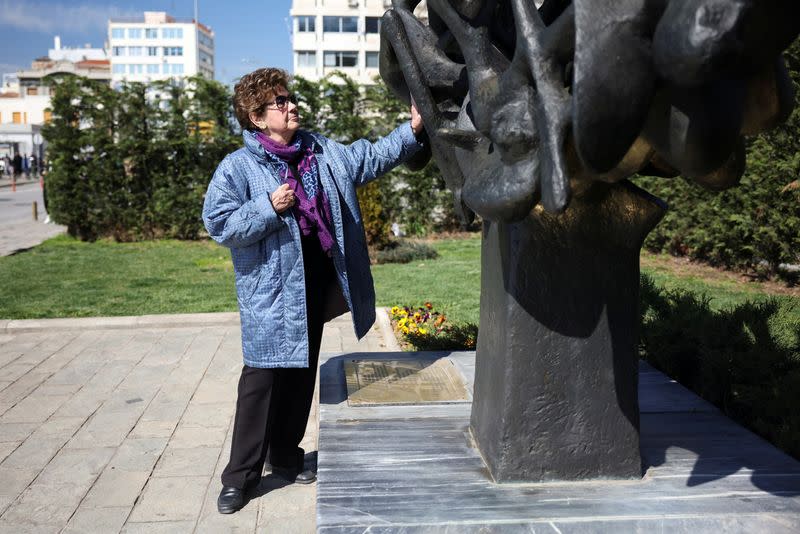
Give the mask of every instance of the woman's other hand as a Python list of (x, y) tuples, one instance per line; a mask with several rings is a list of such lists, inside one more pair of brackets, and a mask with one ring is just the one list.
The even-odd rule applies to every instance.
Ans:
[(274, 208), (277, 213), (282, 213), (295, 204), (295, 194), (288, 184), (283, 184), (271, 194), (271, 202)]
[(411, 108), (411, 126), (414, 134), (418, 135), (423, 131), (424, 127), (421, 115), (419, 113), (412, 99)]

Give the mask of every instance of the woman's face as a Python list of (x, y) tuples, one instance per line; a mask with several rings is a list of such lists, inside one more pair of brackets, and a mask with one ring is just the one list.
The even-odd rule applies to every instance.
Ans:
[(273, 135), (287, 140), (291, 138), (296, 130), (300, 127), (300, 122), (299, 111), (296, 103), (292, 102), (293, 98), (283, 86), (276, 89), (272, 101), (268, 102), (261, 116), (256, 118), (253, 122), (265, 133), (272, 137)]

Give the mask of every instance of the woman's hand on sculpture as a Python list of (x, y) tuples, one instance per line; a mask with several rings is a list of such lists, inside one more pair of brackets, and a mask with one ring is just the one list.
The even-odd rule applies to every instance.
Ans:
[(271, 202), (274, 208), (277, 213), (282, 213), (295, 204), (295, 194), (288, 184), (283, 184), (271, 194)]
[(423, 130), (424, 126), (421, 115), (419, 113), (412, 99), (411, 108), (411, 125), (413, 132), (415, 136), (420, 134)]

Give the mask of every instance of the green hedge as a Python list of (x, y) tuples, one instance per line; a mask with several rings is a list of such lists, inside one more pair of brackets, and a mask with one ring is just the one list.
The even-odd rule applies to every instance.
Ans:
[[(47, 178), (48, 207), (54, 220), (67, 226), (70, 234), (86, 241), (108, 236), (123, 241), (170, 237), (193, 240), (204, 233), (201, 217), (202, 199), (212, 173), (223, 157), (241, 144), (233, 118), (231, 96), (225, 86), (198, 76), (181, 83), (171, 81), (146, 84), (129, 83), (115, 90), (102, 83), (74, 76), (61, 76), (50, 80), (53, 91), (51, 106), (53, 121), (43, 129), (52, 169)], [(293, 81), (293, 89), (299, 96), (304, 127), (344, 143), (385, 135), (408, 118), (408, 107), (395, 98), (379, 79), (373, 87), (360, 87), (350, 78), (336, 71), (315, 83), (298, 77)], [(369, 243), (378, 249), (390, 242), (389, 223), (399, 221), (408, 235), (423, 235), (438, 229), (452, 229), (458, 226), (448, 191), (434, 163), (415, 173), (401, 166), (379, 181), (358, 191)]]
[(122, 242), (163, 237), (194, 239), (204, 232), (201, 214), (203, 197), (214, 170), (225, 154), (235, 149), (240, 143), (232, 128), (230, 94), (224, 85), (199, 77), (192, 77), (179, 84), (173, 81), (157, 82), (148, 86), (136, 83), (127, 84), (116, 90), (102, 83), (74, 76), (61, 76), (50, 80), (53, 93), (51, 103), (52, 121), (43, 128), (51, 169), (46, 178), (49, 212), (54, 221), (66, 225), (70, 234), (84, 240), (111, 237)]
[(683, 290), (664, 290), (656, 287), (650, 277), (642, 276), (641, 291), (641, 354), (644, 359), (719, 408), (728, 416), (761, 435), (796, 458), (800, 458), (800, 371), (800, 300), (789, 298), (776, 298), (763, 302), (748, 302), (720, 310), (712, 309), (707, 296)]

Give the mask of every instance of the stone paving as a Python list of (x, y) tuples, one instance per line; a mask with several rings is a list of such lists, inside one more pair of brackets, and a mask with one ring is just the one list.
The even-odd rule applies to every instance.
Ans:
[[(242, 366), (238, 314), (203, 314), (199, 315), (24, 321), (0, 321), (0, 534), (38, 533), (247, 532), (306, 533), (315, 531), (316, 485), (286, 485), (266, 474), (256, 498), (235, 515), (218, 515), (215, 501), (220, 488), (219, 476), (228, 459), (238, 376)], [(321, 349), (325, 353), (398, 350), (384, 313), (378, 312), (381, 319), (361, 342), (356, 342), (348, 314), (327, 324)], [(316, 398), (302, 446), (310, 453), (306, 460), (315, 461), (319, 407)]]

